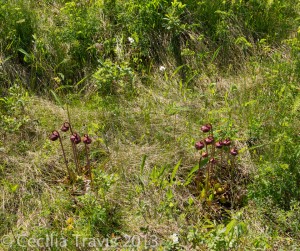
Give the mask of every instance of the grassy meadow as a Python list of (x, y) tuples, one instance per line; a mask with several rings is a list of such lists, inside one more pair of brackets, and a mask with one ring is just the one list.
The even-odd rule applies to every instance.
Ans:
[(298, 0), (221, 0), (172, 0), (40, 0), (0, 0), (0, 239), (0, 250), (230, 250), (300, 250), (300, 38), (300, 4)]

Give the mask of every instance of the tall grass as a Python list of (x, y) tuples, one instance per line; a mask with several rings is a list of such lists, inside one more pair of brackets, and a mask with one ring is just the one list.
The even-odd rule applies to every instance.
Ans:
[[(85, 2), (75, 1), (43, 1), (36, 5), (31, 1), (3, 1), (1, 8), (0, 22), (2, 26), (0, 43), (3, 59), (10, 58), (7, 63), (13, 62), (21, 65), (30, 80), (32, 88), (42, 90), (53, 88), (68, 89), (91, 74), (100, 66), (97, 61), (109, 59), (117, 63), (125, 60), (130, 63), (131, 67), (142, 74), (149, 73), (154, 65), (174, 65), (181, 68), (178, 72), (185, 83), (201, 73), (200, 68), (210, 69), (213, 64), (222, 69), (238, 70), (252, 55), (261, 56), (259, 48), (262, 40), (270, 47), (279, 45), (282, 40), (289, 37), (298, 25), (298, 17), (299, 3), (294, 0), (284, 1), (227, 1), (174, 1), (170, 2), (162, 0), (142, 1), (104, 1), (94, 0)], [(130, 43), (127, 38), (132, 38), (134, 42)]]
[[(0, 1), (0, 92), (0, 186), (0, 233), (13, 238), (19, 234), (42, 238), (51, 232), (69, 239), (69, 250), (76, 249), (74, 235), (78, 234), (83, 237), (120, 237), (120, 244), (125, 244), (127, 234), (159, 238), (158, 248), (169, 250), (197, 249), (216, 250), (290, 249), (299, 246), (299, 155), (299, 64), (299, 4), (297, 0), (278, 1), (220, 1), (111, 0), (73, 1)], [(232, 137), (240, 154), (235, 159), (237, 181), (234, 185), (237, 191), (236, 206), (233, 210), (223, 197), (214, 193), (231, 186), (219, 187), (220, 180), (225, 183), (225, 178), (214, 174), (220, 169), (212, 171), (210, 203), (203, 203), (196, 185), (205, 175), (194, 147), (201, 124), (213, 123), (215, 138)], [(72, 125), (80, 132), (87, 132), (93, 139), (88, 162), (93, 169), (94, 194), (79, 195), (68, 191), (70, 186), (65, 184), (65, 165), (75, 169), (70, 158), (73, 149), (66, 147), (65, 161), (59, 153), (59, 145), (50, 143), (46, 137), (67, 118), (66, 104), (72, 114)], [(72, 191), (81, 191), (85, 180), (79, 175), (74, 180)], [(85, 164), (84, 149), (79, 149), (78, 159)], [(18, 250), (18, 244), (14, 241), (10, 250)], [(0, 238), (0, 248), (6, 248)]]

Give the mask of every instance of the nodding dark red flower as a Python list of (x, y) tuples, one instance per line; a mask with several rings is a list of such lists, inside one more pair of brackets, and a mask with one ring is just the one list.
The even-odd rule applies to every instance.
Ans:
[(86, 134), (84, 134), (84, 137), (82, 139), (83, 143), (86, 144), (91, 144), (92, 141), (90, 137)]
[(231, 140), (228, 138), (226, 138), (222, 143), (224, 144), (222, 145), (229, 146), (231, 145)]
[(217, 143), (216, 141), (215, 147), (220, 149), (221, 148), (223, 147), (223, 142), (222, 141), (218, 141)]
[(52, 141), (56, 141), (60, 136), (58, 131), (54, 130), (50, 136), (49, 139)]
[(238, 151), (236, 147), (235, 147), (230, 150), (230, 154), (234, 156), (238, 155)]
[(214, 164), (215, 162), (216, 164), (216, 159), (215, 158), (211, 158), (209, 161), (209, 162)]
[(77, 133), (73, 133), (70, 138), (70, 139), (73, 143), (78, 144), (81, 142), (81, 138)]
[(206, 124), (201, 127), (201, 131), (207, 133), (205, 132), (209, 132), (211, 130), (212, 126), (211, 124)]
[(208, 157), (208, 153), (207, 152), (203, 152), (202, 155), (203, 158), (207, 158)]
[(203, 149), (205, 145), (204, 144), (202, 141), (200, 141), (196, 143), (195, 146), (196, 149), (199, 150)]
[(69, 122), (64, 122), (63, 126), (61, 127), (61, 131), (66, 132), (69, 130), (70, 126)]
[(214, 141), (214, 137), (213, 136), (209, 136), (205, 139), (205, 143), (208, 145), (212, 144)]

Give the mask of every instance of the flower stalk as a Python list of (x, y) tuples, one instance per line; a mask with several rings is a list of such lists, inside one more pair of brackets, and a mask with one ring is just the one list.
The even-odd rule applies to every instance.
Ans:
[(81, 169), (79, 165), (78, 153), (77, 146), (75, 146), (81, 142), (81, 139), (79, 135), (76, 132), (72, 134), (70, 138), (72, 146), (73, 153), (74, 157), (75, 167), (76, 165), (76, 170), (78, 175), (81, 175)]
[(85, 134), (83, 138), (83, 142), (85, 145), (85, 149), (86, 157), (87, 165), (88, 175), (90, 179), (92, 185), (93, 182), (92, 177), (92, 172), (90, 163), (89, 154), (89, 149), (88, 145), (91, 144), (92, 141), (90, 137), (86, 134)]
[(70, 169), (68, 165), (68, 163), (65, 152), (62, 141), (61, 137), (58, 131), (54, 130), (50, 136), (50, 140), (55, 141), (56, 141), (58, 138), (61, 146), (61, 147), (64, 159), (64, 160), (68, 174), (70, 180), (73, 181), (73, 177), (72, 177)]

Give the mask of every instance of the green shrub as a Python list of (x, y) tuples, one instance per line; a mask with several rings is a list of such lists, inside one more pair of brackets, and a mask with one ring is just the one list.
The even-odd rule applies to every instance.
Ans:
[[(213, 222), (208, 219), (202, 229), (197, 229), (197, 227), (190, 228), (187, 237), (188, 241), (192, 244), (194, 248), (200, 246), (204, 249), (213, 250), (239, 250), (240, 244), (240, 240), (247, 232), (247, 226), (240, 218), (242, 213), (238, 213), (226, 224), (219, 224), (217, 225)], [(204, 230), (204, 233), (200, 232)]]
[[(26, 51), (30, 51), (32, 48), (32, 43), (33, 37), (32, 37), (36, 30), (36, 25), (37, 21), (36, 16), (32, 8), (30, 1), (4, 1), (2, 0), (0, 9), (0, 26), (2, 27), (0, 31), (0, 42), (1, 48), (5, 54), (5, 55), (9, 56), (12, 54), (17, 55), (19, 49), (23, 49)], [(24, 63), (23, 58), (21, 53), (19, 53), (19, 60)]]
[(44, 23), (50, 18), (52, 22), (46, 26), (41, 26), (37, 34), (35, 41), (36, 45), (34, 54), (39, 58), (46, 72), (52, 88), (58, 88), (64, 85), (69, 87), (81, 80), (93, 70), (97, 65), (97, 60), (102, 50), (94, 44), (100, 44), (105, 40), (104, 29), (101, 19), (101, 8), (97, 0), (93, 5), (87, 2), (75, 1), (69, 1), (52, 12), (49, 17), (44, 17)]
[(26, 104), (28, 103), (29, 99), (28, 93), (21, 87), (17, 85), (14, 85), (8, 90), (8, 94), (3, 96), (0, 100), (0, 123), (1, 133), (6, 134), (4, 133), (9, 133), (18, 132), (22, 126), (26, 124), (29, 120), (29, 117), (26, 115), (25, 110)]
[(125, 62), (120, 65), (114, 63), (110, 60), (106, 60), (104, 63), (100, 61), (100, 66), (93, 76), (96, 81), (97, 88), (99, 92), (104, 95), (114, 95), (118, 93), (128, 94), (132, 95), (133, 90), (134, 73), (130, 67)]
[(299, 198), (299, 194), (298, 187), (299, 179), (298, 175), (292, 172), (291, 168), (288, 164), (284, 163), (262, 163), (258, 171), (258, 174), (254, 177), (254, 181), (251, 187), (250, 193), (249, 195), (251, 199), (257, 200), (263, 205), (266, 199), (270, 199), (277, 205), (285, 209), (289, 209), (291, 201), (295, 199)]

